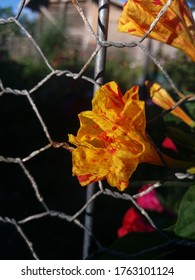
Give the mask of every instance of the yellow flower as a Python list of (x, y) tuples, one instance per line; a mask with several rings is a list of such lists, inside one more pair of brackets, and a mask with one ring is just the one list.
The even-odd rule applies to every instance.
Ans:
[[(175, 106), (176, 103), (165, 89), (161, 87), (158, 83), (149, 83), (147, 80), (145, 83), (148, 88), (150, 92), (150, 96), (153, 102), (160, 107), (166, 110), (168, 110)], [(191, 127), (195, 127), (195, 121), (193, 121), (179, 106), (170, 112), (170, 113), (181, 119), (184, 122)]]
[(139, 163), (144, 162), (161, 165), (162, 163), (155, 149), (150, 142), (146, 135), (145, 130), (146, 123), (144, 107), (145, 103), (138, 98), (138, 87), (134, 86), (129, 90), (123, 96), (118, 86), (115, 82), (111, 82), (104, 85), (96, 92), (92, 102), (92, 111), (85, 111), (79, 114), (80, 126), (77, 136), (69, 135), (69, 141), (77, 147), (72, 151), (73, 163), (73, 174), (77, 176), (82, 186), (98, 180), (106, 179), (111, 186), (116, 187), (122, 191), (128, 186), (129, 179)]
[(188, 169), (187, 168), (187, 172), (194, 175), (195, 173), (195, 166), (193, 167), (192, 167)]
[[(195, 25), (192, 13), (185, 0), (174, 0), (167, 10), (160, 19), (149, 35), (148, 37), (152, 38), (180, 49), (194, 61), (195, 61)], [(133, 35), (142, 36), (144, 35), (157, 16), (160, 11), (167, 2), (166, 0), (128, 0), (125, 5), (121, 16), (119, 20), (118, 27), (118, 31), (127, 32)]]

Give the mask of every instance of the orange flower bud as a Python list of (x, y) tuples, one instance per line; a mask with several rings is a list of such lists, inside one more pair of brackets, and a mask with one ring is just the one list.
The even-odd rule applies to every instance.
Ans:
[(181, 119), (184, 122), (191, 127), (195, 127), (195, 121), (192, 120), (179, 106), (175, 107), (176, 103), (172, 98), (168, 92), (157, 83), (153, 83), (149, 85), (148, 81), (145, 82), (145, 83), (148, 87), (150, 92), (150, 96), (153, 102), (160, 107), (166, 110), (168, 110), (172, 108), (174, 108), (170, 113)]

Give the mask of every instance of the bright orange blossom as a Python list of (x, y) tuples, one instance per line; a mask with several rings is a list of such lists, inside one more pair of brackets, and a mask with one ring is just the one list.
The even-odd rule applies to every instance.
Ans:
[(144, 162), (161, 165), (162, 163), (155, 149), (147, 137), (145, 132), (146, 120), (144, 107), (145, 103), (139, 100), (138, 93), (138, 86), (135, 86), (128, 90), (123, 97), (118, 85), (114, 81), (104, 85), (96, 92), (92, 101), (92, 111), (85, 111), (79, 114), (80, 126), (77, 136), (69, 135), (69, 141), (78, 147), (72, 151), (73, 163), (73, 174), (77, 176), (82, 186), (98, 180), (106, 179), (110, 185), (117, 188), (122, 192), (128, 185), (129, 179), (139, 163)]

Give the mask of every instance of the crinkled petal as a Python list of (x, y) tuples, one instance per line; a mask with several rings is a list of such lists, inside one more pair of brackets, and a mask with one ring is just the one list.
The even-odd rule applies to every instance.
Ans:
[(138, 88), (139, 87), (135, 86), (126, 92), (123, 98), (125, 104), (121, 113), (121, 119), (119, 122), (127, 134), (131, 134), (132, 130), (136, 130), (136, 132), (145, 134), (145, 127), (146, 123), (145, 118), (145, 105), (144, 101), (140, 101), (138, 95)]
[(107, 176), (107, 180), (110, 185), (113, 186), (117, 186), (117, 188), (121, 191), (122, 191), (127, 188), (127, 187), (129, 183), (129, 179), (133, 173), (136, 169), (138, 164), (139, 164), (139, 158), (138, 158), (135, 153), (134, 157), (130, 156), (131, 155), (127, 152), (119, 150), (117, 150), (112, 156), (112, 166), (110, 171)]
[(102, 180), (106, 178), (108, 182), (111, 186), (115, 187), (122, 191), (127, 187), (129, 183), (129, 179), (139, 163), (137, 156), (131, 157), (127, 152), (119, 150), (115, 152), (111, 153), (104, 149), (92, 149), (80, 146), (74, 150), (72, 155), (73, 165), (73, 175), (77, 176), (80, 183), (83, 186), (95, 181)]
[[(78, 115), (81, 125), (77, 135), (77, 137), (71, 136), (69, 138), (69, 142), (76, 145), (76, 146), (81, 144), (87, 146), (87, 147), (106, 148), (112, 152), (112, 154), (114, 150), (124, 150), (133, 156), (135, 155), (138, 156), (143, 153), (145, 148), (144, 145), (145, 140), (142, 135), (139, 131), (135, 132), (130, 126), (131, 125), (127, 126), (126, 132), (124, 128), (124, 122), (119, 125), (115, 124), (91, 111), (86, 111)], [(134, 103), (134, 108), (136, 105)]]
[(79, 181), (82, 186), (86, 185), (92, 182), (104, 179), (105, 177), (108, 173), (110, 169), (110, 160), (109, 155), (106, 151), (105, 149), (92, 149), (84, 147), (80, 146), (82, 147), (77, 147), (72, 153), (73, 171), (73, 175), (75, 175), (78, 177)]
[(94, 98), (92, 102), (92, 111), (93, 111), (99, 115), (104, 117), (104, 118), (109, 120), (114, 123), (116, 120), (120, 119), (121, 115), (120, 115), (122, 108), (123, 110), (124, 103), (122, 97), (123, 97), (119, 87), (116, 82), (112, 81), (112, 82), (106, 84), (99, 88), (99, 90), (95, 93)]

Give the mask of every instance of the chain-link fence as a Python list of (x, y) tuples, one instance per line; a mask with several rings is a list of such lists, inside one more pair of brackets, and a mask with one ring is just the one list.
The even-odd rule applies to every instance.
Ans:
[[(138, 40), (127, 42), (117, 42), (107, 41), (108, 23), (110, 0), (102, 0), (98, 2), (98, 30), (93, 30), (79, 3), (73, 0), (71, 5), (76, 9), (94, 42), (94, 50), (87, 61), (78, 72), (74, 73), (68, 69), (55, 69), (43, 51), (24, 25), (19, 21), (26, 1), (22, 0), (15, 18), (0, 19), (1, 28), (10, 25), (15, 25), (29, 41), (35, 52), (41, 57), (44, 68), (41, 79), (36, 81), (31, 88), (26, 88), (25, 84), (21, 85), (21, 90), (9, 85), (12, 73), (7, 72), (8, 82), (1, 82), (0, 87), (2, 140), (0, 161), (1, 169), (1, 213), (0, 220), (1, 258), (8, 259), (68, 259), (97, 258), (105, 254), (103, 258), (135, 258), (143, 255), (147, 250), (152, 252), (179, 242), (177, 239), (170, 239), (160, 230), (146, 210), (137, 203), (136, 199), (143, 196), (152, 190), (161, 187), (169, 189), (169, 185), (180, 184), (180, 188), (184, 185), (189, 186), (188, 178), (190, 174), (179, 174), (171, 170), (168, 174), (163, 170), (168, 167), (151, 167), (142, 179), (135, 178), (132, 182), (132, 188), (122, 193), (114, 190), (100, 181), (96, 186), (95, 182), (84, 188), (79, 185), (77, 179), (71, 175), (71, 152), (72, 148), (68, 143), (67, 134), (76, 132), (78, 125), (77, 121), (70, 119), (85, 108), (85, 100), (89, 106), (91, 95), (86, 97), (87, 91), (96, 91), (103, 82), (106, 59), (106, 52), (109, 47), (126, 49), (139, 48), (153, 62), (163, 75), (174, 92), (180, 95), (179, 101), (175, 107), (187, 98), (182, 96), (169, 75), (155, 56), (142, 44), (172, 2), (168, 1), (143, 37)], [(132, 204), (139, 211), (164, 240), (163, 244), (128, 255), (125, 251), (109, 247), (116, 238), (117, 229), (120, 227), (124, 213)], [(95, 59), (94, 76), (85, 75), (87, 69), (93, 65)], [(138, 188), (149, 182), (151, 187), (138, 193)], [(84, 96), (75, 96), (78, 87), (82, 87)], [(54, 81), (63, 92), (58, 96), (58, 89), (54, 85)], [(152, 173), (161, 174), (160, 178), (155, 180)], [(70, 92), (70, 87), (74, 92), (66, 96), (66, 91)], [(184, 184), (182, 180), (186, 180)]]

